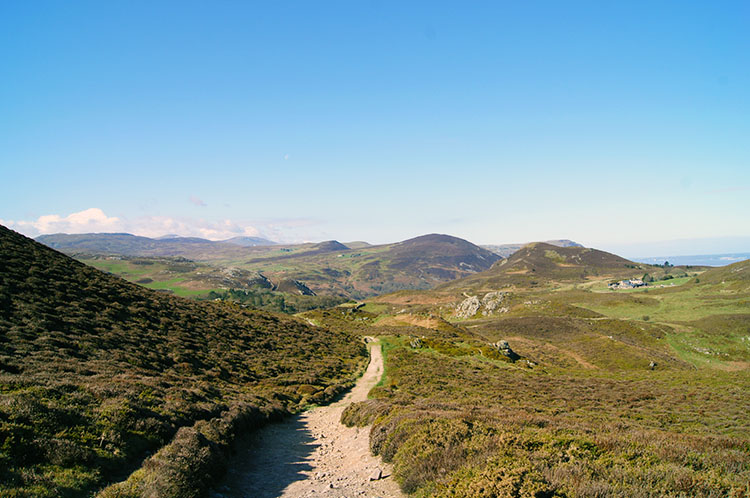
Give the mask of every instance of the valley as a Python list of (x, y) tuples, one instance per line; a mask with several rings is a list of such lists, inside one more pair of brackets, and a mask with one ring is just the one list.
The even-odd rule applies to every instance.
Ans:
[(750, 498), (750, 1), (705, 2), (207, 1), (5, 1), (0, 4), (0, 180), (0, 498)]
[(62, 235), (40, 237), (40, 241), (104, 271), (112, 272), (136, 283), (186, 296), (207, 296), (210, 291), (280, 287), (289, 287), (289, 282), (301, 282), (315, 294), (357, 299), (404, 289), (426, 289), (443, 282), (485, 270), (500, 259), (498, 255), (462, 239), (445, 235), (431, 234), (391, 244), (380, 245), (358, 244), (351, 248), (336, 241), (286, 246), (278, 245), (246, 247), (200, 239), (175, 239), (157, 240), (119, 234), (89, 234), (81, 236)]
[[(641, 264), (592, 248), (532, 242), (503, 259), (461, 239), (433, 234), (385, 246), (342, 247), (341, 243), (230, 248), (243, 256), (158, 255), (69, 252), (90, 267), (4, 229), (3, 298), (2, 385), (3, 490), (22, 496), (186, 496), (306, 496), (312, 492), (341, 497), (362, 492), (422, 497), (571, 496), (742, 496), (750, 475), (750, 416), (750, 264), (746, 261), (718, 268)], [(371, 368), (343, 400), (326, 406), (364, 371), (366, 337), (379, 337)], [(644, 279), (646, 287), (613, 290), (607, 284), (625, 279)], [(366, 477), (378, 467), (388, 478), (371, 482)]]

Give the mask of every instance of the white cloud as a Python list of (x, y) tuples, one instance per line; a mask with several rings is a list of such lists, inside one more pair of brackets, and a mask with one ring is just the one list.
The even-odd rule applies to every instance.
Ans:
[(44, 233), (57, 233), (61, 232), (76, 233), (111, 231), (117, 231), (117, 227), (122, 221), (116, 217), (108, 217), (100, 208), (91, 208), (63, 217), (57, 214), (40, 216), (36, 221), (19, 221), (17, 222), (9, 221), (4, 224), (21, 232), (36, 235)]
[(214, 240), (220, 240), (238, 236), (262, 236), (261, 230), (249, 224), (233, 221), (228, 219), (215, 221), (182, 217), (154, 216), (146, 216), (130, 219), (107, 216), (100, 208), (92, 208), (64, 216), (54, 214), (41, 216), (34, 221), (18, 221), (0, 220), (0, 224), (32, 237), (43, 234), (54, 233), (78, 233), (123, 232), (150, 237), (156, 237), (169, 234), (198, 237)]

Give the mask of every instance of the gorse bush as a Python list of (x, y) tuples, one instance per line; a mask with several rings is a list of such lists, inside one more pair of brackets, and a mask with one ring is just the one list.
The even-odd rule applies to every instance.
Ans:
[(184, 483), (189, 496), (198, 496), (221, 469), (222, 461), (238, 429), (255, 427), (274, 414), (287, 413), (307, 403), (324, 401), (350, 383), (367, 358), (364, 346), (353, 336), (310, 326), (295, 319), (257, 311), (248, 311), (233, 303), (196, 302), (150, 291), (86, 266), (0, 226), (0, 496), (86, 496), (108, 483), (123, 480), (151, 454), (135, 481), (117, 491), (154, 496), (179, 496), (167, 483)]

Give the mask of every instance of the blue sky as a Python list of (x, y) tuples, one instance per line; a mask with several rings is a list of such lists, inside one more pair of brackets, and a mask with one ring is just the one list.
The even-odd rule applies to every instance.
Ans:
[(450, 233), (482, 244), (565, 238), (613, 250), (667, 240), (682, 240), (680, 254), (696, 254), (694, 239), (716, 240), (714, 253), (750, 250), (750, 101), (750, 3), (746, 2), (408, 2), (132, 2), (3, 2), (0, 6), (0, 170), (4, 186), (0, 204), (0, 222), (30, 235), (60, 231), (127, 231), (148, 235), (175, 233), (219, 238), (246, 232), (285, 241), (334, 239), (388, 242), (432, 232)]

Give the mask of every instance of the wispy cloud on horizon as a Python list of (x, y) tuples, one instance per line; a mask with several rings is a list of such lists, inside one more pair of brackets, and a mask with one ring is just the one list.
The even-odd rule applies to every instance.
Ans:
[(0, 220), (2, 224), (29, 236), (34, 237), (42, 234), (59, 233), (125, 232), (148, 237), (156, 237), (168, 234), (200, 237), (215, 240), (219, 240), (239, 236), (256, 236), (263, 235), (259, 229), (252, 225), (227, 219), (218, 221), (180, 217), (158, 216), (143, 216), (132, 219), (108, 216), (100, 208), (91, 208), (64, 216), (54, 214), (41, 216), (35, 220)]
[(106, 233), (121, 232), (150, 237), (157, 237), (169, 234), (206, 238), (212, 240), (222, 240), (238, 236), (259, 236), (280, 242), (293, 243), (320, 237), (312, 227), (322, 224), (318, 220), (307, 218), (275, 218), (252, 221), (246, 221), (226, 219), (220, 220), (208, 220), (201, 218), (158, 216), (142, 216), (131, 219), (120, 217), (108, 216), (101, 208), (90, 208), (85, 210), (67, 215), (52, 214), (40, 216), (34, 220), (0, 220), (0, 224), (31, 237), (54, 233)]

